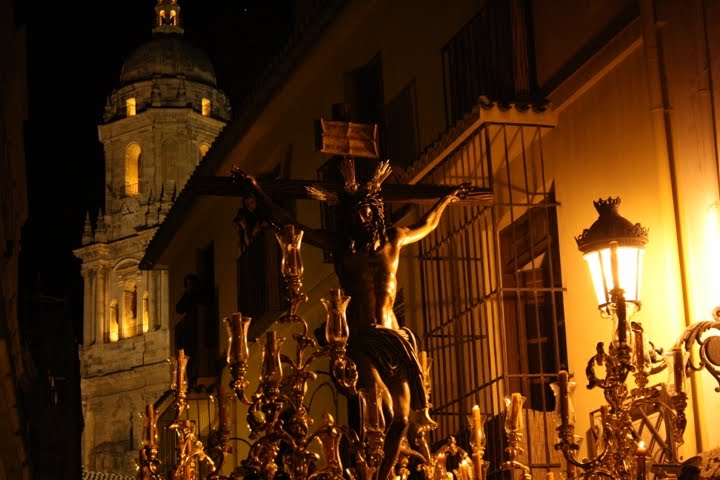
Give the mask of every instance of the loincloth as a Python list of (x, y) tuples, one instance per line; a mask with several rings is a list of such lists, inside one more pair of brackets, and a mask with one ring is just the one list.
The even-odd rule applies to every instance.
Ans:
[(411, 407), (414, 411), (428, 407), (423, 382), (423, 377), (416, 352), (417, 340), (412, 331), (403, 326), (399, 330), (373, 325), (362, 329), (349, 337), (347, 353), (352, 358), (362, 355), (371, 361), (385, 383), (391, 382), (395, 380), (407, 380), (411, 395)]

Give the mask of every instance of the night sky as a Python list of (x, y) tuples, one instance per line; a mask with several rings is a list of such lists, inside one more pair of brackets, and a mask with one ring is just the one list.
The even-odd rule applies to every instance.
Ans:
[[(14, 3), (18, 16), (26, 23), (28, 34), (28, 91), (29, 111), (26, 129), (26, 150), (30, 216), (23, 230), (22, 249), (22, 270), (30, 288), (58, 298), (68, 299), (79, 317), (81, 302), (79, 263), (72, 255), (72, 250), (80, 246), (83, 222), (87, 211), (96, 216), (104, 201), (104, 163), (102, 147), (97, 138), (97, 125), (101, 123), (106, 98), (117, 85), (123, 62), (133, 50), (151, 38), (156, 0), (69, 2), (52, 1), (28, 2), (20, 0)], [(185, 39), (204, 49), (215, 66), (219, 87), (229, 95), (236, 115), (244, 93), (277, 49), (287, 38), (292, 16), (292, 0), (179, 0)]]

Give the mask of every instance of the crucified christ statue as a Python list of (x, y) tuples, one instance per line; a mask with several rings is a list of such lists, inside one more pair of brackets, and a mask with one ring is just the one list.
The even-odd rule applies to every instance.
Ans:
[(234, 179), (255, 197), (259, 207), (264, 210), (276, 226), (292, 224), (303, 230), (306, 243), (332, 251), (335, 271), (344, 294), (351, 296), (347, 312), (350, 333), (347, 352), (356, 364), (358, 372), (358, 388), (368, 388), (374, 384), (383, 392), (383, 409), (389, 419), (387, 423), (383, 460), (377, 478), (384, 480), (390, 478), (397, 460), (403, 438), (407, 435), (411, 445), (418, 430), (435, 428), (429, 415), (428, 401), (423, 385), (423, 375), (418, 358), (418, 340), (411, 330), (399, 325), (393, 310), (398, 287), (396, 274), (402, 248), (425, 237), (436, 228), (446, 207), (466, 195), (469, 187), (463, 184), (436, 202), (417, 224), (408, 227), (388, 226), (385, 219), (383, 201), (380, 192), (382, 183), (390, 174), (389, 162), (379, 162), (372, 178), (361, 186), (356, 179), (353, 159), (345, 158), (341, 165), (341, 172), (344, 180), (343, 191), (331, 192), (317, 186), (308, 188), (311, 197), (335, 205), (338, 209), (338, 223), (336, 231), (314, 229), (300, 224), (285, 211), (273, 203), (254, 177), (238, 170), (233, 170)]

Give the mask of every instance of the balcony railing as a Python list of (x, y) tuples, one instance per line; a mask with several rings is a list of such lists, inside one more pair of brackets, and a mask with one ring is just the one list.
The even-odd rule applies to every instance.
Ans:
[(532, 100), (537, 92), (530, 36), (528, 0), (490, 0), (480, 13), (470, 20), (442, 49), (445, 98), (448, 126), (452, 126), (475, 106), (480, 96), (485, 96), (494, 101), (504, 102)]

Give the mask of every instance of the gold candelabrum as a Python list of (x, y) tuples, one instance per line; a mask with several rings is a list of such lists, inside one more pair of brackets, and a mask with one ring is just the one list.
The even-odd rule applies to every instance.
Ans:
[[(685, 411), (688, 401), (686, 379), (695, 372), (706, 369), (719, 383), (715, 390), (720, 392), (720, 306), (713, 309), (713, 321), (701, 321), (687, 327), (670, 350), (665, 352), (645, 340), (641, 323), (626, 320), (626, 308), (622, 290), (615, 288), (612, 302), (607, 308), (615, 321), (613, 340), (606, 353), (603, 343), (598, 343), (596, 354), (591, 357), (587, 365), (588, 388), (602, 388), (607, 404), (600, 406), (600, 428), (596, 455), (590, 459), (579, 459), (578, 453), (582, 437), (574, 434), (575, 416), (573, 393), (577, 383), (570, 381), (568, 371), (559, 371), (557, 383), (551, 384), (556, 400), (555, 418), (557, 423), (558, 441), (555, 448), (562, 452), (568, 464), (567, 477), (571, 479), (632, 479), (643, 480), (652, 474), (658, 479), (678, 478), (681, 471), (679, 448), (684, 442), (683, 437), (687, 422)], [(668, 436), (662, 441), (660, 458), (651, 457), (648, 445), (639, 436), (633, 425), (633, 412), (642, 410), (660, 414), (668, 426)], [(668, 372), (667, 382), (650, 387), (649, 377), (664, 370)], [(631, 388), (626, 382), (630, 372), (634, 376), (635, 386)], [(596, 367), (604, 367), (605, 375), (600, 378), (596, 372)], [(697, 360), (692, 360), (691, 352), (696, 352)]]
[[(551, 385), (556, 399), (555, 416), (558, 434), (557, 447), (568, 461), (568, 478), (596, 479), (596, 478), (645, 480), (649, 473), (648, 464), (651, 460), (648, 454), (648, 447), (638, 434), (633, 424), (633, 413), (642, 409), (660, 414), (668, 426), (669, 436), (665, 440), (662, 462), (656, 465), (657, 478), (675, 478), (680, 468), (678, 449), (683, 442), (683, 435), (686, 425), (685, 409), (687, 405), (685, 362), (687, 357), (682, 349), (674, 348), (666, 355), (645, 340), (641, 323), (627, 321), (622, 289), (614, 289), (613, 301), (609, 308), (617, 323), (616, 333), (606, 352), (603, 342), (598, 343), (596, 354), (589, 359), (586, 369), (589, 389), (602, 388), (606, 404), (600, 407), (600, 429), (598, 436), (596, 455), (592, 458), (579, 459), (578, 453), (582, 437), (575, 435), (575, 412), (573, 404), (573, 394), (576, 384), (570, 380), (568, 371), (559, 371), (558, 382)], [(667, 368), (671, 374), (671, 380), (665, 384), (650, 386), (648, 377)], [(627, 385), (630, 372), (634, 375), (635, 386)], [(597, 366), (605, 369), (602, 378), (596, 371)]]
[[(205, 447), (196, 437), (194, 421), (187, 419), (187, 356), (179, 349), (173, 365), (173, 382), (175, 419), (169, 428), (178, 434), (175, 464), (168, 477), (174, 480), (200, 479), (202, 464), (208, 480), (251, 478), (273, 479), (281, 469), (291, 480), (378, 480), (378, 470), (384, 457), (385, 423), (382, 405), (382, 390), (376, 385), (362, 389), (356, 389), (358, 374), (355, 364), (346, 354), (349, 329), (345, 314), (350, 298), (339, 289), (331, 289), (328, 297), (321, 300), (326, 310), (325, 345), (321, 346), (310, 336), (307, 322), (297, 313), (300, 304), (309, 300), (302, 290), (303, 265), (300, 250), (303, 232), (288, 225), (275, 234), (282, 252), (281, 270), (287, 309), (276, 322), (297, 326), (298, 331), (291, 336), (296, 343), (293, 355), (284, 354), (285, 338), (280, 338), (275, 330), (269, 330), (264, 334), (262, 359), (258, 387), (254, 393), (248, 393), (249, 346), (247, 336), (251, 318), (236, 312), (224, 319), (228, 336), (227, 361), (232, 379), (229, 384), (236, 400), (247, 406), (250, 447), (247, 457), (227, 475), (221, 473), (227, 456), (231, 452), (229, 402), (232, 398), (219, 387), (216, 402), (219, 420)], [(483, 460), (486, 442), (484, 429), (485, 415), (475, 406), (469, 419), (471, 437), (469, 453), (458, 446), (453, 436), (433, 454), (429, 452), (426, 429), (418, 429), (414, 443), (422, 446), (425, 453), (413, 450), (406, 438), (402, 445), (394, 476), (397, 480), (405, 480), (411, 475), (410, 466), (413, 459), (418, 471), (428, 480), (485, 480), (489, 463)], [(338, 386), (359, 402), (360, 418), (359, 431), (337, 423), (330, 413), (324, 413), (319, 426), (311, 432), (313, 422), (305, 401), (308, 385), (318, 377), (311, 365), (320, 358), (329, 358), (331, 374)], [(141, 480), (160, 480), (156, 420), (156, 411), (148, 404), (144, 417), (143, 445), (140, 451), (137, 478)], [(430, 396), (430, 359), (424, 351), (419, 356), (426, 396)], [(314, 453), (310, 447), (314, 440), (319, 441), (321, 455)], [(451, 456), (458, 465), (450, 471), (446, 463)], [(344, 465), (342, 452), (347, 452)]]
[[(604, 342), (597, 343), (595, 354), (588, 361), (586, 371), (589, 389), (601, 388), (606, 402), (600, 409), (600, 429), (595, 457), (581, 459), (578, 454), (582, 437), (575, 434), (575, 413), (572, 399), (575, 385), (570, 379), (567, 371), (559, 371), (557, 382), (551, 385), (555, 396), (555, 414), (558, 436), (556, 448), (562, 452), (568, 464), (567, 474), (568, 478), (597, 479), (645, 479), (648, 472), (648, 449), (633, 426), (633, 412), (646, 410), (658, 413), (668, 426), (662, 458), (665, 473), (658, 471), (661, 475), (674, 475), (679, 471), (678, 448), (683, 442), (683, 434), (686, 426), (685, 357), (682, 349), (678, 346), (665, 356), (645, 339), (642, 324), (630, 321), (631, 316), (640, 308), (639, 293), (641, 264), (648, 231), (638, 223), (634, 224), (618, 214), (620, 198), (607, 198), (594, 202), (599, 218), (576, 239), (579, 249), (583, 253), (592, 274), (599, 308), (603, 316), (613, 320), (612, 338), (606, 351)], [(664, 385), (649, 386), (649, 377), (669, 367), (672, 379)], [(636, 386), (628, 386), (628, 377), (632, 373)]]
[[(719, 383), (716, 391), (720, 392), (720, 306), (713, 311), (714, 320), (698, 322), (688, 327), (669, 351), (663, 352), (646, 339), (641, 322), (631, 322), (630, 318), (640, 307), (639, 294), (639, 274), (644, 246), (647, 242), (647, 230), (638, 224), (633, 224), (618, 214), (619, 197), (593, 202), (599, 214), (598, 220), (575, 239), (589, 264), (602, 316), (613, 320), (613, 335), (606, 352), (603, 342), (597, 343), (596, 352), (587, 362), (588, 389), (601, 388), (607, 404), (601, 406), (595, 453), (592, 458), (579, 458), (579, 451), (583, 437), (575, 434), (575, 413), (573, 395), (576, 385), (565, 370), (558, 372), (558, 381), (550, 385), (555, 396), (555, 421), (557, 425), (558, 441), (554, 448), (561, 451), (567, 462), (566, 479), (580, 479), (644, 480), (653, 473), (655, 479), (678, 478), (681, 468), (678, 450), (682, 443), (687, 420), (685, 413), (688, 399), (686, 385), (688, 375), (705, 368)], [(529, 467), (520, 461), (523, 425), (521, 410), (525, 398), (518, 392), (506, 397), (505, 433), (507, 438), (506, 461), (500, 466), (504, 470), (519, 470), (524, 480), (532, 479)], [(649, 447), (640, 437), (633, 424), (634, 412), (649, 412), (658, 413), (667, 424), (667, 436), (660, 441), (660, 455), (652, 457)], [(665, 370), (669, 373), (667, 382), (650, 386), (650, 377)], [(554, 473), (547, 472), (545, 480), (554, 480)], [(627, 385), (630, 373), (634, 378), (634, 386)], [(690, 352), (696, 353), (697, 361), (692, 359)]]

